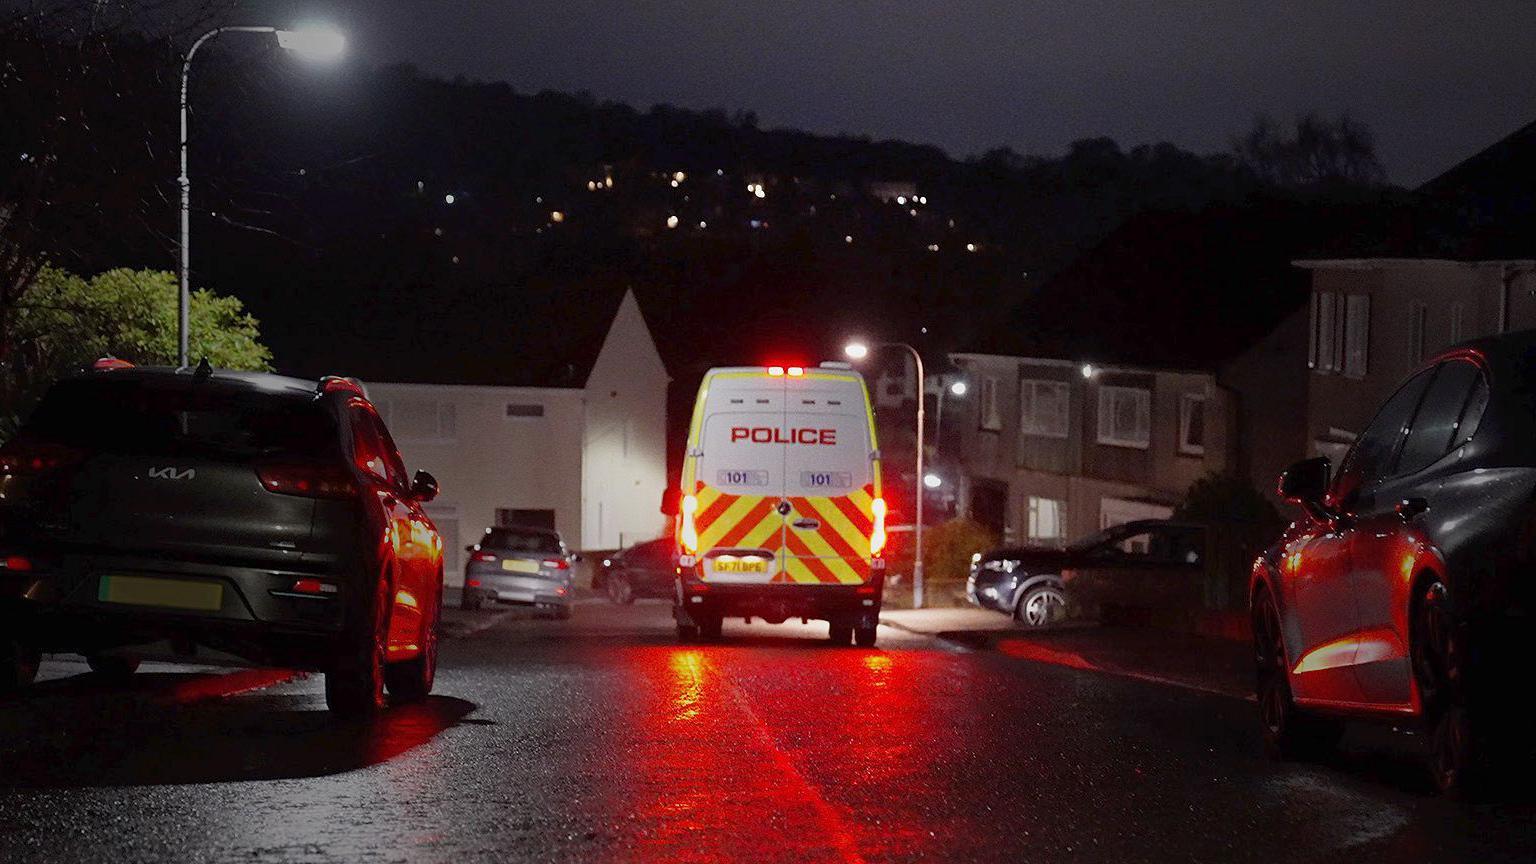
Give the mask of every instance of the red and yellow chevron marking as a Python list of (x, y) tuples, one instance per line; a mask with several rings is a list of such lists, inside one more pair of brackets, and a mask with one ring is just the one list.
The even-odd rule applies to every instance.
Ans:
[[(869, 536), (873, 523), (872, 509), (873, 489), (869, 485), (847, 496), (790, 497), (791, 513), (782, 517), (777, 511), (777, 496), (734, 495), (700, 483), (697, 488), (698, 511), (695, 517), (701, 551), (724, 548), (755, 548), (778, 552), (779, 566), (769, 581), (820, 584), (861, 584), (869, 579)], [(793, 528), (793, 521), (810, 518), (820, 524), (813, 530)]]
[(733, 547), (758, 548), (776, 550), (781, 546), (780, 536), (783, 519), (774, 509), (778, 499), (774, 497), (751, 495), (733, 495), (709, 486), (701, 484), (697, 493), (699, 508), (695, 521), (699, 536), (699, 548), (701, 552), (716, 548)]

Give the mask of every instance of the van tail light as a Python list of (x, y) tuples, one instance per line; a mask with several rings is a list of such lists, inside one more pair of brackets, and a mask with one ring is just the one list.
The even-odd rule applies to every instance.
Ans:
[(547, 568), (559, 570), (564, 570), (569, 569), (570, 563), (567, 559), (546, 559), (542, 561), (542, 565)]
[(682, 497), (680, 504), (680, 516), (679, 541), (685, 553), (691, 555), (697, 554), (699, 543), (695, 520), (698, 504), (696, 496), (690, 494)]
[(874, 498), (871, 503), (871, 511), (873, 519), (873, 524), (870, 539), (870, 553), (872, 557), (880, 555), (886, 546), (887, 536), (885, 524), (886, 520), (887, 508), (886, 504), (882, 498)]
[(776, 365), (768, 367), (767, 374), (771, 377), (783, 377), (785, 374), (785, 367)]
[(83, 454), (71, 448), (49, 443), (19, 443), (13, 440), (0, 448), (0, 475), (21, 476), (44, 474), (62, 468), (72, 466), (83, 460)]
[(350, 476), (344, 469), (330, 465), (285, 463), (264, 465), (257, 468), (257, 475), (264, 488), (273, 493), (313, 498), (346, 499), (354, 497), (357, 493), (357, 489)]

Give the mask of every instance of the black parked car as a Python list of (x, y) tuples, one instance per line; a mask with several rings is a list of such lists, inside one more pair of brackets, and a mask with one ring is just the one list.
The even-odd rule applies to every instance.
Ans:
[(1114, 526), (1057, 549), (1041, 547), (1000, 548), (974, 558), (966, 592), (972, 603), (1011, 615), (1026, 626), (1042, 626), (1064, 616), (1069, 590), (1075, 603), (1099, 609), (1110, 606), (1162, 606), (1191, 602), (1182, 595), (1199, 582), (1191, 577), (1203, 566), (1205, 535), (1202, 526), (1159, 520), (1140, 520)]
[(1278, 756), (1306, 755), (1328, 747), (1339, 737), (1341, 718), (1420, 719), (1431, 733), (1433, 778), (1447, 793), (1465, 792), (1507, 745), (1529, 740), (1526, 680), (1531, 666), (1531, 617), (1536, 611), (1536, 353), (1536, 330), (1468, 343), (1428, 361), (1395, 391), (1349, 450), (1333, 477), (1324, 457), (1299, 462), (1281, 475), (1280, 494), (1300, 506), (1303, 515), (1254, 565), (1251, 595), (1259, 700), (1267, 746)]
[(605, 591), (610, 600), (617, 604), (628, 604), (639, 598), (672, 598), (677, 574), (677, 545), (671, 536), (634, 545), (603, 559), (601, 567), (594, 577), (594, 589)]
[(382, 708), (385, 689), (398, 701), (425, 699), (434, 684), (442, 578), (441, 541), (421, 505), (436, 496), (437, 483), (423, 471), (410, 478), (385, 426), (357, 383), (338, 378), (308, 381), (265, 374), (165, 368), (131, 368), (112, 360), (54, 385), (13, 439), (0, 448), (0, 693), (31, 682), (40, 652), (78, 652), (100, 676), (125, 676), (165, 645), (174, 656), (194, 656), (209, 649), (260, 664), (323, 671), (327, 704), (337, 713), (359, 716)]

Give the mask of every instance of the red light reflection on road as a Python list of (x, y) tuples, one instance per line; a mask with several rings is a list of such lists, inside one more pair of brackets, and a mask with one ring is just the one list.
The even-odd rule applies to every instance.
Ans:
[(630, 858), (641, 861), (703, 861), (781, 858), (809, 861), (860, 862), (872, 854), (912, 855), (933, 844), (932, 826), (897, 812), (913, 781), (931, 770), (915, 754), (936, 752), (917, 736), (933, 737), (924, 696), (940, 679), (924, 657), (904, 653), (835, 649), (816, 644), (767, 648), (725, 644), (682, 648), (636, 648), (623, 661), (639, 702), (628, 753), (630, 786), (621, 797), (632, 816)]

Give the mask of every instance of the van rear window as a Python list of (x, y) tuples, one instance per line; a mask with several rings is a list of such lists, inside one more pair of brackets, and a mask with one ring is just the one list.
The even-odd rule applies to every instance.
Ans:
[(254, 392), (184, 386), (154, 387), (139, 381), (84, 380), (60, 382), (49, 391), (19, 434), (30, 440), (51, 442), (95, 452), (172, 454), (181, 453), (236, 457), (268, 456), (331, 457), (340, 453), (333, 419), (312, 400)]

